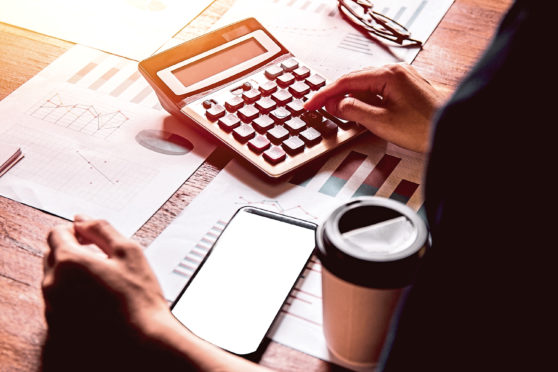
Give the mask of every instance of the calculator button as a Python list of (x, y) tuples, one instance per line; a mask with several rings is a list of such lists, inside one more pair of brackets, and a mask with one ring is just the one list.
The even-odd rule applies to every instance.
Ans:
[(261, 97), (261, 93), (259, 90), (255, 89), (250, 89), (250, 90), (243, 92), (242, 97), (246, 103), (252, 103), (256, 101)]
[(214, 121), (224, 116), (225, 116), (226, 112), (225, 108), (223, 106), (216, 104), (215, 103), (212, 107), (206, 110), (206, 115), (209, 120)]
[(304, 113), (305, 111), (303, 104), (303, 102), (299, 100), (295, 100), (290, 102), (285, 106), (290, 112), (291, 112), (293, 116), (298, 116)]
[(271, 94), (277, 90), (277, 83), (274, 81), (267, 81), (265, 82), (259, 86), (259, 90), (261, 91), (264, 96), (266, 96)]
[(202, 104), (203, 106), (206, 110), (212, 107), (214, 103), (212, 100), (204, 100)]
[(284, 105), (291, 101), (293, 98), (292, 94), (285, 90), (282, 89), (277, 91), (271, 95), (272, 99), (276, 101), (279, 105)]
[(294, 75), (290, 73), (285, 73), (277, 78), (277, 80), (276, 80), (278, 85), (284, 88), (294, 83), (295, 79)]
[(275, 79), (283, 73), (283, 69), (279, 66), (278, 65), (274, 65), (267, 68), (264, 73), (267, 78), (271, 80), (273, 80)]
[(281, 62), (281, 64), (280, 64), (283, 70), (287, 72), (290, 72), (296, 69), (299, 65), (298, 61), (293, 58), (291, 58)]
[(273, 110), (277, 108), (277, 103), (272, 99), (268, 97), (264, 97), (257, 101), (255, 105), (261, 113), (266, 114)]
[(322, 140), (322, 136), (320, 132), (314, 128), (310, 127), (301, 132), (300, 134), (300, 138), (305, 142), (308, 147), (313, 146), (317, 144)]
[(253, 120), (252, 124), (254, 128), (254, 129), (260, 133), (265, 133), (275, 125), (275, 123), (274, 119), (273, 119), (267, 115), (263, 115)]
[(228, 133), (232, 131), (232, 130), (240, 125), (240, 121), (238, 117), (233, 114), (229, 114), (219, 119), (218, 124), (221, 129)]
[(324, 120), (322, 114), (316, 111), (308, 111), (301, 114), (300, 118), (304, 121), (310, 126), (313, 127), (320, 124)]
[(295, 117), (285, 122), (284, 127), (292, 134), (296, 134), (306, 127), (306, 123), (299, 118)]
[(242, 121), (246, 122), (250, 122), (259, 116), (259, 114), (260, 114), (258, 109), (252, 105), (248, 105), (238, 110), (238, 115)]
[(306, 79), (306, 83), (309, 85), (312, 90), (316, 90), (324, 86), (325, 86), (326, 82), (325, 78), (317, 74), (315, 74)]
[(305, 143), (297, 136), (292, 136), (283, 142), (282, 146), (285, 151), (290, 155), (294, 155), (299, 153), (303, 151), (305, 146)]
[(318, 123), (312, 126), (314, 128), (320, 132), (324, 138), (327, 138), (336, 135), (338, 131), (338, 125), (334, 123), (334, 122), (328, 119), (324, 119), (321, 123)]
[(304, 66), (300, 66), (302, 67), (299, 67), (292, 72), (296, 79), (299, 80), (303, 80), (310, 76), (310, 69)]
[(276, 146), (273, 146), (267, 150), (263, 153), (263, 156), (265, 160), (272, 164), (277, 164), (286, 159), (286, 154), (284, 150), (280, 147)]
[(248, 147), (254, 152), (258, 154), (260, 154), (271, 146), (271, 142), (264, 136), (260, 135), (257, 135), (248, 142)]
[(328, 112), (322, 109), (318, 110), (323, 113), (323, 115), (335, 123), (340, 127), (345, 130), (347, 130), (356, 125), (356, 123), (354, 122), (345, 120), (334, 116)]
[(267, 136), (270, 140), (272, 142), (275, 144), (279, 144), (289, 137), (289, 133), (287, 129), (286, 129), (282, 126), (276, 126), (267, 132)]
[(291, 114), (288, 110), (283, 107), (280, 107), (276, 109), (272, 111), (271, 110), (270, 117), (277, 123), (282, 123), (290, 119), (291, 118)]
[(295, 97), (297, 98), (301, 98), (302, 97), (310, 92), (310, 87), (305, 83), (301, 81), (298, 81), (292, 85), (288, 88), (289, 92)]
[(233, 112), (237, 110), (243, 106), (244, 105), (244, 101), (241, 97), (237, 96), (232, 96), (232, 97), (226, 100), (225, 102), (225, 106), (228, 111)]
[(252, 84), (250, 82), (246, 82), (242, 84), (242, 88), (244, 91), (248, 91), (252, 89)]
[(248, 124), (243, 124), (233, 129), (233, 134), (234, 138), (243, 143), (247, 141), (255, 136), (255, 132), (253, 128)]

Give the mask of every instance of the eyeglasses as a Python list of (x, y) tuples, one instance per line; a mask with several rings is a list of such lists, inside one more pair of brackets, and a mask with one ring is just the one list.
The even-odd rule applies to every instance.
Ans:
[(411, 33), (402, 25), (396, 21), (384, 15), (373, 10), (373, 3), (367, 0), (338, 0), (338, 6), (342, 15), (357, 28), (367, 33), (373, 37), (377, 36), (403, 46), (415, 46), (422, 47), (422, 42), (411, 37)]

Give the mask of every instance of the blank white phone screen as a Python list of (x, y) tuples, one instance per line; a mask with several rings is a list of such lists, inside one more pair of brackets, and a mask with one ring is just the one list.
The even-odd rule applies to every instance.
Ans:
[(222, 233), (205, 262), (174, 306), (172, 311), (175, 317), (196, 335), (222, 348), (237, 354), (245, 355), (256, 351), (312, 253), (315, 245), (315, 231), (311, 224), (305, 227), (240, 210)]

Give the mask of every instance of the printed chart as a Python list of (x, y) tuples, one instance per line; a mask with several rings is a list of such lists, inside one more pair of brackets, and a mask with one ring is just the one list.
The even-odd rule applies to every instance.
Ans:
[(131, 119), (120, 110), (111, 108), (104, 110), (100, 109), (94, 105), (89, 104), (73, 103), (73, 100), (66, 96), (62, 99), (62, 93), (57, 92), (51, 95), (30, 110), (30, 116), (40, 120), (80, 132), (89, 135), (106, 139)]
[(131, 61), (96, 50), (80, 46), (76, 46), (66, 53), (66, 58), (74, 60), (71, 68), (73, 72), (67, 80), (68, 83), (96, 92), (105, 94), (117, 98), (121, 98), (131, 103), (137, 104), (162, 111), (163, 109), (159, 103), (156, 95), (152, 88), (140, 74), (137, 67), (137, 62)]

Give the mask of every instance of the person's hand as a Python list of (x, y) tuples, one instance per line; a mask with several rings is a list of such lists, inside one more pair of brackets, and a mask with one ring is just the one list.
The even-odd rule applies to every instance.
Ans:
[(226, 352), (196, 337), (173, 317), (159, 285), (139, 245), (121, 235), (107, 221), (91, 220), (78, 216), (73, 224), (55, 227), (48, 236), (49, 251), (45, 253), (43, 288), (48, 334), (43, 350), (43, 371), (146, 371), (221, 370), (258, 371), (264, 368)]
[(168, 312), (168, 305), (162, 294), (159, 284), (144, 256), (140, 245), (133, 241), (124, 237), (105, 221), (85, 219), (77, 215), (74, 225), (60, 226), (52, 230), (48, 237), (49, 252), (45, 256), (43, 290), (46, 303), (47, 317), (52, 306), (58, 305), (57, 300), (73, 302), (72, 298), (58, 298), (59, 293), (71, 289), (66, 287), (77, 284), (67, 282), (68, 278), (81, 281), (85, 275), (93, 279), (100, 290), (113, 297), (119, 308), (119, 313), (135, 326), (140, 327), (149, 322), (156, 314)]
[(159, 319), (173, 318), (157, 281), (147, 262), (139, 245), (121, 235), (107, 222), (76, 217), (75, 223), (57, 227), (51, 231), (48, 237), (49, 251), (45, 254), (43, 288), (46, 318), (49, 329), (43, 353), (44, 370), (65, 370), (74, 363), (74, 370), (116, 370), (133, 366), (142, 369), (155, 363), (160, 363), (162, 353), (159, 346), (149, 340), (150, 329), (157, 326)]
[(429, 148), (430, 130), (432, 117), (441, 104), (442, 99), (435, 89), (411, 66), (407, 64), (392, 64), (381, 67), (357, 71), (344, 76), (320, 90), (304, 105), (307, 110), (315, 110), (324, 106), (328, 112), (341, 118), (359, 123), (381, 138), (398, 145), (418, 152), (427, 152)]

